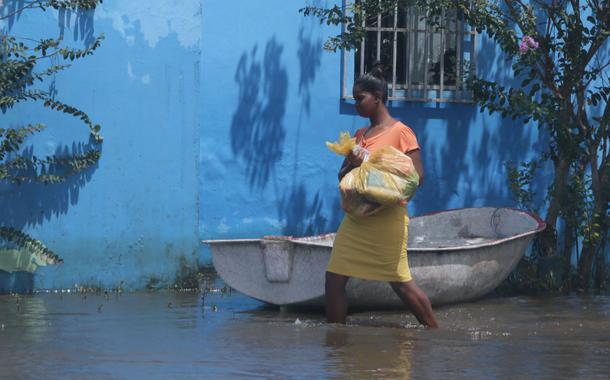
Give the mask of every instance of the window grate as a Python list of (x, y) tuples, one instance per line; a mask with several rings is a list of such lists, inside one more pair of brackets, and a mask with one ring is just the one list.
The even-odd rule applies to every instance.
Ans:
[[(365, 30), (365, 36), (356, 51), (343, 51), (343, 74), (342, 97), (346, 99), (353, 99), (351, 92), (354, 80), (365, 72), (375, 60), (380, 61), (387, 67), (392, 66), (386, 72), (386, 79), (389, 89), (389, 100), (429, 102), (446, 102), (469, 103), (473, 102), (471, 92), (467, 90), (462, 77), (464, 73), (474, 72), (476, 65), (476, 31), (465, 24), (455, 10), (443, 10), (438, 25), (431, 25), (423, 20), (424, 14), (413, 5), (402, 8), (397, 7), (389, 14), (380, 14), (363, 18), (362, 26)], [(347, 0), (343, 0), (344, 9), (347, 9)]]

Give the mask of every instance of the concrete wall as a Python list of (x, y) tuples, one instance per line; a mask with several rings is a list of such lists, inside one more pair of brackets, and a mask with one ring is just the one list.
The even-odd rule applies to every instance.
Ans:
[[(267, 1), (257, 2), (243, 0), (229, 3), (208, 1), (203, 7), (202, 72), (202, 113), (200, 193), (201, 197), (200, 226), (201, 236), (206, 239), (253, 237), (269, 234), (307, 235), (335, 230), (343, 216), (338, 203), (336, 172), (342, 159), (325, 148), (324, 140), (336, 140), (341, 130), (353, 131), (367, 125), (367, 121), (357, 116), (351, 104), (341, 100), (341, 54), (322, 51), (322, 43), (340, 30), (320, 24), (317, 20), (304, 18), (298, 11), (306, 2)], [(506, 179), (505, 163), (522, 161), (534, 155), (538, 146), (538, 129), (479, 113), (476, 105), (392, 102), (391, 113), (413, 128), (421, 144), (426, 173), (425, 183), (409, 207), (411, 215), (450, 208), (492, 205), (512, 205)], [(478, 69), (492, 77), (503, 77), (510, 68), (498, 57), (488, 53), (494, 49), (488, 41), (479, 39)]]
[[(209, 261), (209, 250), (197, 240), (254, 237), (270, 234), (307, 235), (335, 231), (343, 216), (339, 205), (336, 174), (342, 159), (326, 149), (323, 141), (336, 139), (341, 130), (353, 132), (368, 122), (356, 115), (351, 104), (340, 99), (341, 54), (322, 51), (322, 42), (339, 31), (302, 16), (298, 11), (306, 1), (252, 1), (152, 0), (147, 2), (108, 0), (94, 13), (75, 15), (29, 12), (9, 26), (16, 33), (55, 36), (63, 31), (67, 41), (81, 47), (102, 31), (107, 36), (100, 50), (45, 85), (57, 90), (57, 98), (82, 108), (103, 126), (104, 144), (100, 165), (62, 185), (0, 186), (0, 222), (28, 231), (64, 258), (64, 265), (39, 268), (33, 284), (38, 288), (54, 288), (85, 284), (113, 287), (124, 280), (123, 287), (134, 288), (171, 282), (181, 267)], [(390, 112), (414, 129), (422, 148), (427, 180), (409, 207), (411, 215), (449, 208), (511, 204), (504, 163), (528, 159), (539, 150), (537, 129), (481, 114), (474, 105), (393, 102)], [(44, 152), (75, 151), (87, 144), (87, 129), (68, 117), (44, 110), (40, 105), (27, 104), (2, 116), (11, 125), (43, 120), (50, 128), (27, 143)], [(492, 45), (481, 39), (478, 59), (480, 72), (502, 77), (510, 68), (494, 54)]]
[[(79, 61), (41, 88), (55, 90), (59, 99), (87, 111), (93, 121), (102, 125), (103, 145), (101, 159), (98, 166), (59, 185), (0, 185), (0, 220), (3, 224), (21, 228), (43, 242), (65, 260), (62, 265), (38, 268), (34, 282), (35, 288), (66, 288), (76, 284), (109, 287), (139, 288), (173, 280), (182, 263), (193, 264), (198, 256), (198, 153), (200, 126), (199, 111), (202, 105), (200, 94), (201, 1), (197, 0), (176, 1), (158, 0), (148, 2), (109, 0), (94, 12), (75, 14), (30, 10), (3, 26), (16, 35), (56, 37), (62, 33), (67, 44), (82, 47), (102, 32), (105, 36), (102, 47), (92, 56)], [(44, 122), (47, 130), (26, 142), (41, 155), (82, 150), (88, 143), (88, 129), (76, 120), (61, 113), (46, 111), (41, 104), (28, 103), (2, 115), (4, 125), (16, 126), (30, 122)]]

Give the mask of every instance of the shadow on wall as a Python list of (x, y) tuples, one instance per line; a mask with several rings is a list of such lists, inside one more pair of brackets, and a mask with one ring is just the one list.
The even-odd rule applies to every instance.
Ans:
[[(90, 180), (98, 165), (97, 164), (67, 178), (65, 182), (57, 184), (25, 183), (18, 185), (0, 182), (0, 226), (6, 226), (21, 230), (27, 227), (41, 224), (52, 217), (67, 213), (69, 206), (77, 204), (80, 189)], [(34, 288), (34, 273), (23, 271), (7, 272), (0, 266), (0, 294), (13, 293), (31, 293)], [(57, 149), (55, 153), (56, 157), (80, 155), (91, 149), (91, 144), (80, 144), (73, 144), (71, 150), (66, 146)], [(27, 158), (32, 156), (33, 147), (29, 147), (20, 155)], [(58, 174), (55, 169), (51, 169), (45, 174)], [(4, 263), (12, 267), (9, 256)], [(0, 254), (2, 254), (3, 242), (0, 240)], [(57, 167), (58, 172), (64, 171)]]
[(0, 3), (0, 15), (5, 16), (3, 17), (9, 16), (6, 20), (8, 24), (9, 31), (13, 26), (19, 19), (22, 14), (18, 11), (26, 6), (25, 0), (6, 0)]
[(300, 72), (299, 81), (299, 94), (302, 100), (301, 105), (303, 111), (308, 115), (310, 114), (311, 98), (311, 86), (315, 80), (316, 73), (320, 66), (322, 53), (322, 39), (318, 37), (315, 41), (310, 37), (313, 32), (312, 28), (305, 29), (303, 24), (299, 30), (298, 41), (299, 47), (297, 53), (299, 61)]
[(286, 222), (282, 234), (294, 236), (304, 236), (322, 233), (327, 224), (327, 219), (323, 213), (324, 204), (320, 192), (316, 192), (313, 196), (313, 198), (310, 202), (307, 198), (311, 198), (305, 185), (301, 182), (296, 187), (292, 186), (291, 190), (281, 199), (279, 206), (279, 219)]
[[(55, 184), (26, 183), (18, 185), (0, 181), (0, 225), (11, 227), (21, 230), (29, 226), (39, 225), (54, 216), (67, 213), (69, 206), (77, 203), (80, 189), (90, 180), (97, 167), (96, 165), (65, 179), (65, 183)], [(94, 41), (94, 11), (79, 12), (65, 11), (59, 11), (58, 23), (59, 33), (59, 38), (64, 38), (64, 31), (74, 16), (74, 41), (88, 45)], [(10, 292), (29, 292), (33, 290), (34, 280), (33, 273), (22, 271), (10, 273), (0, 268), (0, 294)], [(9, 15), (7, 22), (8, 31), (12, 29), (19, 20), (21, 14), (19, 10), (31, 5), (31, 2), (5, 0), (0, 9), (0, 15)], [(95, 146), (92, 140), (87, 143), (74, 143), (70, 146), (66, 145), (57, 148), (53, 154), (59, 158), (85, 154)], [(34, 146), (29, 146), (18, 155), (25, 158), (32, 158), (34, 151)], [(66, 169), (55, 165), (43, 174), (62, 174)], [(48, 92), (53, 98), (56, 94), (55, 81), (51, 80), (49, 85)], [(25, 12), (41, 12), (35, 8), (23, 10)], [(27, 172), (23, 175), (34, 175), (42, 173)], [(99, 150), (102, 146), (95, 145)]]
[[(21, 185), (16, 185), (0, 182), (0, 207), (3, 211), (0, 217), (0, 225), (5, 225), (20, 229), (29, 226), (39, 224), (53, 216), (66, 213), (69, 205), (77, 204), (79, 191), (90, 179), (97, 166), (97, 165), (67, 178), (66, 182), (59, 184), (51, 184), (25, 183)], [(75, 11), (59, 11), (58, 26), (61, 38), (63, 38), (65, 26), (69, 25), (74, 15), (74, 41), (80, 41), (87, 45), (94, 40), (94, 27), (93, 23), (94, 11)], [(74, 155), (81, 155), (93, 149), (94, 145), (93, 140), (86, 143), (72, 143), (71, 147), (67, 146), (59, 147), (53, 153), (58, 157), (66, 157)], [(28, 5), (24, 1), (8, 0), (0, 9), (0, 14), (11, 15), (8, 19), (8, 28), (12, 28), (18, 20), (20, 13), (14, 13)], [(20, 156), (31, 158), (35, 149), (31, 146), (24, 149)], [(55, 82), (51, 80), (49, 92), (52, 96), (56, 93)], [(48, 174), (57, 174), (62, 172), (60, 167), (54, 167)], [(41, 12), (37, 9), (28, 9), (23, 12)], [(24, 174), (34, 175), (37, 173), (25, 173)]]
[[(80, 190), (92, 177), (98, 166), (97, 164), (66, 178), (65, 182), (57, 184), (25, 183), (18, 185), (0, 182), (0, 207), (3, 211), (0, 217), (0, 225), (10, 226), (18, 229), (41, 224), (52, 217), (67, 213), (69, 206), (77, 204)], [(75, 155), (81, 155), (91, 150), (94, 146), (90, 143), (73, 143), (70, 149), (66, 146), (58, 148), (54, 153), (59, 157), (67, 157)], [(26, 158), (31, 158), (33, 151), (33, 147), (29, 146), (21, 155)], [(51, 169), (47, 174), (55, 174), (61, 172), (61, 168)]]
[(10, 273), (0, 269), (0, 294), (18, 293), (20, 294), (27, 293), (31, 293), (34, 288), (34, 274), (25, 271), (21, 271)]
[[(244, 164), (249, 187), (255, 191), (263, 191), (276, 175), (275, 171), (277, 164), (283, 159), (286, 148), (286, 132), (284, 122), (288, 92), (288, 74), (282, 63), (283, 46), (273, 37), (267, 43), (261, 60), (258, 46), (254, 46), (252, 50), (241, 55), (235, 74), (235, 80), (239, 87), (238, 104), (232, 119), (230, 134), (233, 154)], [(336, 196), (331, 209), (325, 206), (320, 191), (311, 193), (299, 173), (302, 120), (304, 116), (309, 115), (311, 103), (311, 88), (321, 63), (322, 47), (321, 39), (313, 40), (308, 28), (301, 26), (298, 36), (298, 49), (296, 53), (299, 60), (300, 75), (298, 93), (302, 101), (296, 130), (292, 131), (295, 137), (293, 148), (292, 183), (274, 183), (278, 200), (276, 205), (279, 220), (284, 224), (282, 234), (299, 236), (323, 233), (338, 226), (341, 211)]]
[[(486, 118), (478, 115), (479, 109), (477, 104), (395, 102), (390, 104), (390, 111), (393, 116), (403, 121), (415, 131), (420, 145), (425, 168), (425, 179), (424, 184), (415, 197), (413, 206), (417, 214), (459, 207), (469, 207), (485, 205), (494, 206), (513, 204), (508, 188), (506, 164), (524, 162), (532, 144), (532, 136), (536, 131), (533, 126), (525, 126), (517, 120), (506, 119), (499, 121), (497, 125), (484, 125)], [(502, 56), (484, 53), (496, 51), (495, 43), (483, 37), (477, 60), (477, 72), (491, 80), (501, 81), (512, 73), (510, 64)], [(341, 113), (355, 115), (352, 104), (342, 102)], [(544, 139), (535, 142), (534, 150), (542, 151), (544, 144)]]
[[(512, 201), (512, 195), (508, 190), (508, 164), (517, 165), (525, 161), (539, 158), (541, 153), (547, 150), (549, 142), (549, 137), (545, 130), (539, 130), (537, 125), (532, 121), (525, 125), (521, 119), (513, 120), (512, 118), (500, 119), (499, 113), (495, 113), (499, 121), (498, 128), (494, 129), (480, 123), (474, 128), (482, 128), (483, 136), (486, 140), (478, 144), (479, 148), (475, 161), (475, 170), (484, 169), (490, 164), (494, 164), (502, 170), (496, 174), (496, 183), (504, 187)], [(517, 88), (521, 88), (521, 79), (513, 78), (512, 62), (503, 54), (493, 40), (480, 36), (481, 46), (477, 60), (477, 72), (486, 79)], [(550, 182), (550, 172), (541, 170), (531, 185), (535, 188), (532, 204), (534, 209), (540, 209), (544, 206), (547, 187)], [(486, 187), (498, 190), (492, 183), (488, 183)], [(473, 106), (479, 112), (478, 104)]]
[(66, 26), (70, 27), (73, 18), (74, 16), (73, 33), (73, 41), (82, 41), (87, 46), (94, 42), (95, 38), (94, 29), (94, 19), (95, 9), (90, 11), (82, 11), (76, 12), (69, 10), (62, 9), (58, 11), (58, 23), (60, 34), (59, 38), (64, 38), (65, 30)]
[(307, 236), (320, 234), (336, 230), (340, 221), (341, 215), (338, 196), (333, 197), (331, 206), (325, 206), (324, 199), (329, 200), (328, 196), (322, 196), (319, 190), (312, 193), (300, 174), (300, 161), (301, 133), (304, 115), (309, 116), (311, 109), (311, 87), (315, 80), (317, 72), (321, 64), (322, 52), (322, 38), (312, 38), (314, 30), (312, 22), (307, 25), (302, 24), (299, 30), (297, 55), (300, 70), (298, 94), (301, 100), (301, 105), (294, 144), (294, 157), (292, 183), (289, 189), (282, 195), (279, 205), (279, 219), (284, 222), (283, 234), (294, 236)]
[(239, 61), (235, 76), (235, 80), (239, 87), (238, 107), (233, 116), (230, 130), (232, 150), (235, 155), (242, 160), (246, 167), (246, 174), (251, 188), (261, 190), (266, 187), (276, 164), (281, 160), (286, 132), (282, 123), (286, 107), (288, 80), (286, 69), (281, 65), (281, 56), (283, 48), (274, 37), (267, 42), (262, 61), (258, 60), (258, 46), (254, 47), (249, 54), (244, 52)]
[[(78, 41), (83, 42), (87, 47), (95, 40), (94, 25), (94, 20), (95, 10), (81, 11), (76, 11), (61, 9), (58, 12), (58, 26), (59, 32), (58, 39), (65, 39), (65, 28), (72, 26), (73, 34), (73, 41)], [(22, 13), (20, 10), (24, 12), (42, 12), (36, 6), (35, 2), (20, 0), (5, 0), (0, 2), (0, 15), (7, 15), (8, 29), (10, 30), (20, 18)], [(72, 24), (72, 18), (75, 21)]]

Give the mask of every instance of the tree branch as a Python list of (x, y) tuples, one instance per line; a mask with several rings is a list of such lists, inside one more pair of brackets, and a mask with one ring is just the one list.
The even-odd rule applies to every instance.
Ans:
[(29, 9), (33, 8), (37, 6), (44, 9), (44, 7), (41, 0), (34, 0), (28, 3), (27, 4), (27, 5), (21, 8), (16, 10), (9, 14), (5, 16), (0, 16), (0, 20), (4, 20), (16, 15), (28, 9)]

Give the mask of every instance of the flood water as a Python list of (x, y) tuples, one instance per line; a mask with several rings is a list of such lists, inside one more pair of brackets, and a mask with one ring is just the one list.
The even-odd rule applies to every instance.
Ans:
[(324, 325), (322, 312), (313, 310), (286, 311), (267, 307), (238, 293), (210, 293), (204, 299), (196, 292), (156, 292), (152, 293), (94, 294), (37, 294), (29, 296), (0, 296), (0, 379), (171, 379), (175, 378), (270, 379), (385, 379), (492, 378), (607, 379), (610, 371), (610, 296), (489, 298), (477, 302), (435, 309), (442, 329), (430, 330), (419, 327), (411, 315), (395, 311), (356, 312), (350, 315), (347, 326)]

